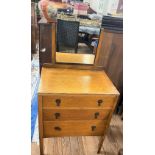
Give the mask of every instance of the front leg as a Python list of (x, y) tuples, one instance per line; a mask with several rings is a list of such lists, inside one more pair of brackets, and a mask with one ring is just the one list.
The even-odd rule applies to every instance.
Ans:
[(103, 143), (105, 138), (105, 133), (101, 138), (99, 144), (97, 154), (100, 154)]

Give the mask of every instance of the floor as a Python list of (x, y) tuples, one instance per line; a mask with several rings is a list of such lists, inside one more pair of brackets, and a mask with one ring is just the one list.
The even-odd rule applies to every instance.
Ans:
[[(44, 140), (45, 147), (44, 150), (44, 155), (97, 155), (97, 151), (99, 140), (100, 137), (94, 137), (84, 136), (82, 137), (75, 137), (55, 138), (49, 138)], [(102, 148), (101, 153), (103, 155), (118, 155), (118, 153), (119, 149), (123, 148), (123, 123), (120, 116), (116, 115), (114, 115), (111, 121), (109, 130), (108, 131)], [(36, 143), (32, 143), (31, 155), (40, 155), (39, 150), (39, 145)]]

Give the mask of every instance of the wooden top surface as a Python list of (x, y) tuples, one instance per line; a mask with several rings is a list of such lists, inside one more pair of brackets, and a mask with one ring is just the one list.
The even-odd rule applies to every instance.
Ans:
[(119, 93), (110, 80), (104, 71), (96, 71), (86, 70), (72, 69), (52, 68), (47, 68), (43, 67), (42, 69), (40, 82), (39, 89), (38, 93), (41, 95), (54, 94), (60, 93), (61, 94), (119, 94)]
[(82, 54), (68, 53), (64, 53), (56, 52), (56, 62), (63, 63), (70, 63), (85, 64), (94, 64), (95, 55), (91, 54)]

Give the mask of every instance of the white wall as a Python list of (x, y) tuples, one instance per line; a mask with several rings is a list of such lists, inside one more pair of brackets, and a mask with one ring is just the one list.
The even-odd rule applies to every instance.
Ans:
[(107, 13), (115, 14), (116, 13), (119, 1), (120, 0), (109, 0), (109, 3), (107, 7), (108, 9), (107, 8)]
[(100, 14), (106, 15), (108, 13), (115, 13), (115, 11), (116, 11), (119, 0), (84, 0), (84, 2), (88, 2), (90, 5), (92, 9), (93, 9)]

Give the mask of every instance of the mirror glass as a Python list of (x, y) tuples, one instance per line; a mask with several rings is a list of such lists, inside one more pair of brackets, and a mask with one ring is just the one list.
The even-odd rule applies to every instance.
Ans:
[(63, 4), (63, 2), (59, 9), (58, 7), (57, 16), (57, 21), (56, 42), (57, 44), (56, 49), (57, 53), (56, 54), (56, 62), (61, 63), (69, 63), (88, 64), (94, 64), (95, 56), (96, 51), (99, 38), (100, 30), (100, 28), (102, 17), (98, 17), (96, 12), (91, 8), (90, 7), (88, 3), (71, 1), (73, 2)]
[(107, 12), (109, 4), (108, 0), (105, 2), (102, 0), (52, 0), (54, 1), (50, 1), (50, 5), (48, 5), (48, 15), (51, 18), (56, 20), (56, 63), (67, 63), (88, 64), (94, 64), (95, 57), (98, 45), (103, 15), (107, 14)]

